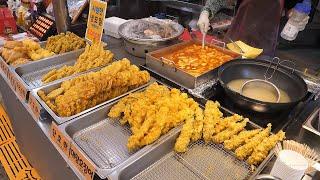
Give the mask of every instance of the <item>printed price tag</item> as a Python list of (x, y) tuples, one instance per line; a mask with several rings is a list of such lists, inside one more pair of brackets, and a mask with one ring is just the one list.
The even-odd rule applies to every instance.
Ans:
[(70, 147), (70, 140), (63, 135), (58, 128), (58, 126), (53, 122), (52, 121), (51, 128), (51, 134), (50, 134), (52, 141), (56, 143), (65, 154), (66, 155), (68, 156)]
[(40, 105), (34, 96), (30, 93), (29, 97), (29, 101), (28, 103), (31, 109), (36, 120), (37, 122), (40, 119), (41, 107)]
[(95, 42), (100, 42), (102, 37), (104, 25), (105, 16), (107, 8), (107, 3), (99, 0), (91, 0), (90, 2), (90, 6), (89, 13), (85, 38), (92, 43)]
[(87, 160), (77, 148), (72, 144), (70, 146), (69, 154), (69, 158), (72, 162), (83, 175), (87, 180), (92, 179), (93, 179), (95, 173), (95, 169), (91, 162)]
[(24, 85), (18, 80), (16, 76), (13, 76), (15, 75), (11, 73), (12, 78), (14, 82), (13, 84), (15, 85), (14, 88), (15, 86), (15, 90), (22, 101), (25, 101), (26, 100), (27, 92), (28, 92)]
[(7, 77), (8, 71), (9, 73), (9, 68), (5, 61), (2, 59), (0, 59), (0, 67), (5, 76)]

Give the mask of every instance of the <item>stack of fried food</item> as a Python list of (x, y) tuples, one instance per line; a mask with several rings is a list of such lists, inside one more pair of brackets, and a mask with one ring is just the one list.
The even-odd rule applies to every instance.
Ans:
[(198, 140), (202, 137), (206, 143), (212, 142), (218, 144), (223, 143), (225, 148), (229, 150), (235, 150), (235, 155), (241, 160), (247, 159), (247, 162), (252, 165), (258, 165), (266, 158), (270, 150), (275, 146), (277, 142), (282, 141), (285, 137), (285, 133), (281, 131), (274, 135), (270, 135), (271, 129), (271, 124), (268, 124), (268, 127), (264, 129), (246, 130), (245, 129), (248, 119), (236, 114), (232, 116), (224, 118), (222, 113), (219, 109), (219, 103), (217, 102), (207, 101), (203, 118), (201, 119), (193, 118), (190, 122), (186, 121), (176, 142), (175, 147), (175, 152), (186, 152), (190, 142)]
[(129, 59), (122, 59), (124, 60), (117, 61), (97, 72), (92, 72), (64, 82), (61, 84), (60, 88), (54, 90), (47, 94), (41, 90), (37, 93), (45, 103), (60, 117), (66, 117), (74, 115), (110, 99), (111, 99), (140, 86), (147, 83), (150, 79), (149, 73), (145, 71), (140, 71), (138, 67), (134, 65), (131, 65)]
[(203, 117), (202, 110), (196, 102), (192, 98), (188, 98), (187, 94), (181, 92), (177, 89), (169, 89), (165, 86), (159, 85), (156, 83), (151, 84), (145, 91), (131, 94), (120, 100), (117, 104), (113, 106), (108, 115), (110, 118), (121, 118), (120, 123), (124, 125), (128, 123), (131, 127), (132, 135), (129, 139), (127, 145), (129, 150), (132, 151), (154, 142), (162, 135), (167, 133), (171, 129), (179, 125), (183, 122), (189, 123), (195, 117), (200, 120)]
[(58, 35), (49, 37), (46, 44), (46, 49), (51, 51), (57, 54), (59, 54), (72, 51), (79, 49), (84, 48), (86, 44), (84, 39), (71, 32), (65, 32), (67, 33), (62, 33)]
[(3, 48), (2, 48), (0, 53), (1, 55), (8, 64), (15, 66), (27, 63), (31, 61), (35, 61), (44, 58), (49, 57), (54, 55), (54, 53), (48, 50), (41, 48), (39, 43), (36, 42), (30, 39), (26, 39), (22, 41), (6, 41)]
[(108, 114), (108, 116), (114, 119), (120, 119), (121, 125), (129, 124), (132, 134), (129, 138), (127, 146), (130, 152), (154, 142), (159, 139), (161, 135), (166, 134), (169, 130), (182, 124), (183, 126), (179, 136), (176, 141), (174, 149), (178, 153), (186, 152), (189, 144), (202, 139), (207, 143), (214, 143), (219, 144), (223, 143), (226, 149), (230, 150), (234, 150), (237, 157), (242, 160), (247, 158), (248, 164), (257, 165), (265, 159), (269, 152), (277, 143), (285, 138), (285, 133), (281, 131), (275, 135), (269, 136), (271, 129), (271, 123), (266, 129), (246, 130), (245, 128), (249, 120), (237, 114), (227, 117), (223, 117), (223, 113), (219, 109), (220, 105), (218, 102), (208, 101), (204, 110), (191, 98), (185, 93), (180, 92), (180, 90), (173, 88), (171, 90), (165, 86), (154, 83), (141, 92), (133, 93), (120, 100), (118, 103), (113, 106)]
[(86, 71), (93, 68), (104, 66), (111, 62), (113, 59), (114, 55), (111, 51), (107, 50), (104, 50), (103, 45), (99, 43), (94, 43), (91, 45), (87, 44), (84, 53), (81, 54), (74, 65), (73, 66), (69, 66), (65, 65), (59, 69), (54, 69), (52, 70), (42, 77), (42, 82), (47, 83), (75, 74)]

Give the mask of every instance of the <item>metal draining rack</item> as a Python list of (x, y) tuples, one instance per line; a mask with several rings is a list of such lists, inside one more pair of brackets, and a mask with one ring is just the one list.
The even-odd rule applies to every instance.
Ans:
[(41, 87), (43, 85), (42, 80), (41, 81), (43, 75), (44, 75), (53, 69), (61, 68), (62, 67), (66, 65), (72, 65), (75, 63), (73, 62), (66, 62), (61, 64), (49, 66), (43, 69), (26, 74), (23, 74), (21, 77), (23, 80), (31, 89)]
[(128, 126), (122, 126), (118, 120), (111, 120), (107, 118), (104, 120), (78, 132), (73, 135), (73, 139), (76, 143), (84, 152), (89, 153), (87, 154), (95, 163), (99, 168), (108, 169), (115, 167), (131, 156), (135, 152), (129, 152), (127, 148), (127, 144), (128, 138), (131, 134), (130, 130)]
[(153, 179), (194, 179), (217, 180), (222, 179), (224, 180), (233, 179), (237, 180), (242, 179), (248, 179), (251, 175), (251, 168), (246, 162), (239, 160), (235, 157), (233, 153), (225, 150), (222, 145), (210, 143), (205, 145), (204, 141), (200, 140), (190, 145), (189, 149), (186, 153), (182, 154), (178, 154), (172, 151), (146, 169), (131, 179), (137, 180), (148, 179), (148, 180)]

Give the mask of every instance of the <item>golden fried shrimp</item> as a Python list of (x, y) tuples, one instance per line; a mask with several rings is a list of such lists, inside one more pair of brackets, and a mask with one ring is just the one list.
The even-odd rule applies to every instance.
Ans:
[(180, 134), (176, 141), (174, 148), (176, 152), (186, 152), (191, 139), (191, 137), (193, 133), (194, 127), (193, 128), (194, 120), (194, 115), (192, 111), (191, 110), (187, 110), (185, 123), (183, 126)]
[(214, 134), (215, 130), (215, 126), (220, 122), (223, 115), (221, 111), (219, 109), (220, 105), (218, 102), (208, 101), (207, 102), (205, 106), (204, 115), (203, 135), (203, 137), (206, 143), (209, 142)]
[(198, 140), (202, 138), (203, 130), (204, 118), (203, 114), (203, 110), (199, 107), (197, 107), (195, 111), (195, 120), (193, 124), (193, 128), (194, 128), (192, 136), (192, 140), (193, 142)]
[(249, 120), (247, 118), (242, 121), (243, 122), (235, 123), (234, 123), (229, 127), (225, 130), (219, 133), (212, 137), (212, 141), (215, 143), (222, 143), (226, 140), (230, 139), (232, 136), (237, 134), (244, 129), (246, 125)]
[(275, 146), (277, 142), (282, 141), (285, 137), (285, 132), (284, 132), (281, 130), (276, 134), (269, 137), (265, 139), (256, 147), (251, 155), (248, 159), (247, 162), (252, 165), (257, 165), (263, 161), (267, 156), (269, 151)]
[(40, 98), (45, 102), (49, 100), (47, 96), (43, 90), (39, 90), (37, 93)]
[(224, 147), (228, 150), (233, 150), (244, 144), (244, 143), (257, 134), (262, 130), (260, 129), (256, 129), (254, 130), (246, 131), (246, 130), (241, 132), (237, 135), (234, 135), (231, 139), (224, 141)]
[(260, 132), (248, 141), (247, 143), (242, 146), (238, 147), (235, 151), (236, 156), (241, 160), (243, 160), (247, 157), (251, 155), (255, 147), (259, 145), (261, 141), (262, 141), (268, 137), (271, 131), (271, 124), (268, 124), (268, 127), (264, 129), (264, 130)]
[(214, 134), (216, 134), (224, 130), (232, 124), (242, 120), (243, 118), (243, 117), (237, 114), (234, 114), (234, 115), (224, 118), (222, 119), (224, 120), (219, 121), (218, 125), (217, 123), (214, 129)]
[(56, 89), (50, 92), (47, 96), (48, 99), (50, 100), (54, 99), (58, 96), (62, 94), (64, 91), (64, 89), (63, 88), (60, 88)]

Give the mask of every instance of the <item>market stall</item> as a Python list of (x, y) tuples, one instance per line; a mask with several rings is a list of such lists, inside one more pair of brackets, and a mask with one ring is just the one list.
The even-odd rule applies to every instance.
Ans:
[[(11, 118), (15, 135), (21, 150), (43, 179), (264, 179), (267, 175), (282, 176), (281, 168), (292, 172), (287, 177), (319, 178), (319, 164), (320, 142), (319, 99), (319, 83), (318, 79), (305, 73), (291, 62), (274, 57), (257, 57), (262, 51), (239, 41), (226, 44), (215, 38), (202, 38), (208, 42), (193, 37), (187, 40), (179, 38), (185, 29), (177, 22), (153, 18), (145, 18), (140, 20), (124, 21), (120, 25), (109, 19), (107, 22), (117, 26), (116, 30), (106, 27), (110, 34), (121, 39), (102, 34), (103, 23), (93, 21), (87, 28), (85, 39), (71, 32), (48, 36), (48, 40), (39, 42), (30, 39), (6, 41), (2, 47), (0, 59), (0, 88), (6, 110)], [(293, 167), (279, 164), (281, 154), (286, 151), (292, 153), (298, 167)], [(104, 12), (103, 3), (95, 6), (97, 12)], [(98, 13), (92, 15), (89, 11), (88, 17), (106, 17)]]

